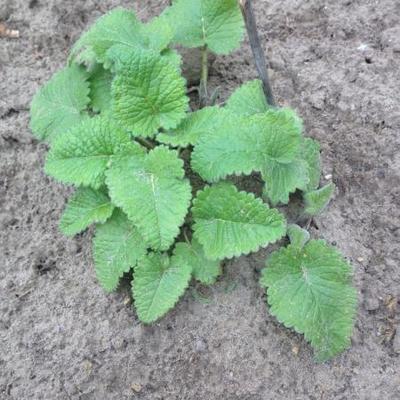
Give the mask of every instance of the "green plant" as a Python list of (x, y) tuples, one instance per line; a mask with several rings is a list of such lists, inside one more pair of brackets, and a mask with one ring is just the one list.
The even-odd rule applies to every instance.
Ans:
[[(133, 271), (132, 291), (138, 316), (145, 324), (155, 321), (172, 308), (185, 291), (192, 277), (206, 285), (214, 283), (221, 273), (221, 260), (256, 251), (289, 235), (291, 244), (270, 254), (260, 282), (266, 287), (270, 311), (284, 324), (303, 334), (315, 349), (318, 360), (325, 360), (339, 353), (349, 345), (356, 305), (356, 294), (351, 285), (351, 267), (336, 250), (320, 240), (310, 240), (309, 233), (297, 225), (287, 225), (283, 212), (291, 194), (302, 192), (305, 208), (302, 217), (316, 215), (326, 206), (334, 190), (333, 183), (319, 190), (320, 150), (316, 140), (303, 137), (302, 121), (292, 109), (271, 107), (266, 101), (261, 82), (254, 80), (237, 89), (223, 106), (210, 105), (198, 110), (190, 110), (184, 79), (181, 75), (181, 57), (172, 45), (202, 48), (202, 68), (200, 90), (201, 104), (207, 103), (207, 51), (225, 55), (238, 47), (243, 34), (243, 21), (237, 0), (177, 0), (158, 17), (146, 24), (139, 21), (131, 10), (116, 9), (99, 19), (78, 41), (72, 49), (68, 65), (59, 72), (36, 94), (31, 107), (31, 127), (35, 136), (51, 145), (44, 171), (62, 183), (76, 185), (76, 192), (67, 205), (59, 227), (67, 235), (76, 235), (95, 222), (96, 230), (93, 245), (96, 276), (106, 291), (115, 291), (123, 274)], [(259, 172), (264, 183), (263, 198), (237, 189), (231, 179), (233, 175), (247, 175)], [(268, 206), (281, 204), (280, 210)]]

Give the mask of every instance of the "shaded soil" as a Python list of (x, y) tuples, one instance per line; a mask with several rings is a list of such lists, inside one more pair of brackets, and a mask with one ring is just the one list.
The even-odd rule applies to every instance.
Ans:
[[(331, 362), (321, 365), (314, 364), (311, 350), (301, 337), (284, 328), (268, 315), (264, 297), (257, 281), (266, 255), (265, 251), (227, 263), (223, 277), (210, 290), (199, 287), (188, 291), (176, 309), (152, 327), (141, 327), (132, 309), (127, 288), (108, 296), (101, 290), (95, 279), (90, 251), (91, 231), (73, 239), (64, 238), (58, 230), (57, 223), (70, 190), (46, 177), (42, 171), (46, 147), (32, 138), (28, 126), (30, 100), (35, 92), (65, 61), (68, 49), (84, 28), (104, 12), (116, 5), (134, 6), (144, 19), (159, 12), (166, 1), (66, 0), (0, 0), (0, 17), (9, 27), (20, 31), (20, 39), (0, 39), (0, 399), (80, 399), (217, 400), (400, 399), (400, 321), (398, 303), (400, 296), (399, 235), (400, 221), (400, 3), (396, 0), (311, 0), (255, 1), (258, 20), (270, 63), (274, 90), (280, 103), (294, 106), (303, 117), (309, 136), (317, 138), (322, 144), (323, 176), (331, 175), (338, 188), (335, 199), (311, 233), (338, 246), (353, 264), (360, 301), (352, 348)], [(216, 58), (212, 72), (211, 85), (221, 87), (221, 101), (243, 81), (256, 77), (247, 41), (233, 56)]]

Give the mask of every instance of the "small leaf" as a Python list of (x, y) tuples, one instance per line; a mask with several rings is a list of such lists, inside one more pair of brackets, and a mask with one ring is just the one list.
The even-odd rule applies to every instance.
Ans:
[(298, 249), (302, 249), (306, 243), (310, 240), (310, 235), (308, 231), (295, 224), (289, 224), (287, 230), (287, 234), (291, 243), (292, 246), (298, 248)]
[(308, 170), (309, 182), (306, 188), (307, 191), (313, 190), (317, 189), (319, 185), (321, 172), (320, 159), (320, 146), (318, 142), (313, 139), (309, 138), (305, 138), (301, 144), (300, 153), (301, 157), (306, 161), (308, 166)]
[(145, 323), (152, 323), (164, 315), (173, 308), (188, 286), (191, 276), (191, 268), (188, 264), (182, 263), (182, 259), (174, 256), (170, 259), (167, 256), (155, 253), (151, 253), (146, 257), (142, 257), (134, 271), (134, 278), (132, 286), (133, 296), (138, 316), (141, 321)]
[(67, 132), (72, 127), (77, 125), (87, 118), (87, 113), (84, 112), (89, 104), (89, 90), (88, 75), (84, 68), (76, 65), (73, 65), (58, 72), (37, 92), (32, 101), (31, 106), (31, 121), (30, 125), (33, 132), (36, 137), (41, 140), (52, 140), (56, 137)]
[(125, 151), (144, 153), (144, 150), (137, 144), (131, 143), (129, 135), (110, 120), (101, 117), (97, 117), (85, 121), (72, 129), (65, 135), (61, 136), (55, 140), (47, 158), (45, 169), (46, 173), (60, 181), (66, 183), (85, 186), (90, 186), (96, 189), (103, 185), (105, 180), (105, 171), (113, 155)]
[(104, 224), (98, 224), (96, 227), (96, 234), (93, 243), (93, 249), (97, 279), (105, 290), (110, 292), (116, 289), (122, 276), (137, 264), (138, 259), (144, 257), (146, 253), (146, 249), (142, 238), (133, 224), (129, 221), (124, 213), (117, 209), (109, 220)]
[(166, 15), (169, 19), (171, 26), (175, 27), (175, 42), (187, 47), (197, 47), (206, 46), (212, 51), (218, 54), (227, 54), (239, 47), (241, 41), (243, 36), (243, 20), (237, 0), (199, 0), (195, 1), (191, 0), (175, 0), (172, 7), (167, 11)]
[(229, 183), (222, 183), (215, 186), (209, 187), (198, 193), (197, 197), (194, 201), (192, 212), (194, 220), (194, 236), (204, 248), (206, 256), (211, 259), (231, 258), (243, 254), (247, 254), (278, 240), (286, 233), (286, 225), (284, 217), (276, 209), (271, 209), (259, 199), (255, 198), (253, 194), (238, 191), (234, 185)]
[(237, 89), (235, 91), (228, 100), (226, 104), (226, 109), (233, 113), (237, 115), (250, 116), (252, 115), (265, 113), (270, 107), (267, 102), (263, 89), (262, 82), (259, 80), (254, 80), (246, 83)]
[(303, 334), (315, 350), (317, 360), (322, 361), (328, 360), (347, 348), (350, 344), (350, 337), (352, 332), (357, 301), (355, 289), (351, 285), (351, 267), (336, 250), (320, 240), (312, 240), (306, 244), (302, 250), (292, 245), (272, 253), (267, 261), (267, 268), (263, 270), (261, 285), (267, 288), (268, 303), (270, 304), (270, 312), (287, 327)]
[(193, 239), (191, 244), (183, 243), (177, 243), (174, 254), (185, 263), (191, 266), (194, 278), (204, 284), (208, 285), (213, 284), (221, 273), (221, 266), (219, 261), (209, 260), (206, 256), (203, 248), (197, 240)]
[(60, 222), (60, 228), (63, 233), (68, 236), (72, 236), (84, 230), (94, 222), (103, 223), (110, 217), (113, 211), (114, 207), (111, 203), (109, 198), (103, 191), (99, 191), (88, 188), (79, 188), (68, 203)]
[(188, 106), (188, 99), (185, 94), (185, 81), (180, 75), (175, 66), (169, 63), (168, 59), (149, 51), (130, 52), (130, 57), (122, 59), (112, 86), (113, 104), (114, 117), (119, 120), (121, 124), (135, 136), (149, 136), (155, 134), (160, 127), (167, 129), (175, 128), (184, 117)]
[(325, 208), (328, 204), (335, 190), (335, 185), (332, 183), (330, 183), (320, 189), (306, 193), (304, 194), (305, 208), (305, 213), (312, 216), (320, 214)]
[(106, 69), (100, 64), (96, 64), (90, 74), (89, 80), (90, 86), (90, 93), (91, 105), (94, 111), (99, 112), (104, 112), (109, 110), (111, 106), (111, 85), (113, 77), (111, 71)]

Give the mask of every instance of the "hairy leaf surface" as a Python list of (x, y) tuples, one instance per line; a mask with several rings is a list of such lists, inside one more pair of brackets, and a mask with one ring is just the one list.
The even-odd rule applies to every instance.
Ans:
[(110, 292), (116, 289), (122, 276), (137, 264), (138, 259), (144, 257), (146, 253), (146, 249), (142, 238), (135, 227), (121, 210), (116, 209), (110, 219), (105, 223), (96, 225), (96, 234), (93, 243), (93, 247), (96, 275), (101, 285), (105, 290)]
[(84, 68), (76, 65), (72, 65), (63, 69), (55, 74), (36, 94), (33, 99), (31, 105), (31, 121), (30, 125), (33, 133), (39, 140), (52, 140), (59, 135), (65, 133), (72, 127), (78, 124), (88, 117), (85, 111), (90, 101), (89, 96), (89, 90), (88, 75)]
[(304, 138), (301, 145), (300, 152), (302, 158), (306, 161), (308, 166), (308, 170), (309, 182), (306, 188), (307, 191), (309, 191), (317, 189), (319, 185), (321, 172), (320, 159), (320, 147), (319, 143), (315, 140), (310, 138)]
[(287, 234), (289, 238), (290, 242), (292, 246), (297, 248), (302, 249), (306, 243), (310, 240), (310, 235), (308, 231), (295, 224), (289, 224), (287, 230)]
[(92, 71), (91, 71), (89, 80), (90, 86), (90, 93), (91, 105), (94, 111), (99, 112), (104, 112), (109, 110), (111, 106), (111, 85), (113, 78), (111, 71), (106, 69), (100, 64), (96, 64)]
[(305, 208), (305, 213), (309, 215), (317, 215), (321, 213), (325, 208), (328, 204), (335, 190), (335, 185), (332, 183), (330, 183), (320, 189), (308, 192), (304, 194)]
[(191, 266), (182, 262), (182, 258), (178, 258), (173, 255), (170, 260), (166, 255), (151, 253), (146, 257), (142, 258), (134, 270), (134, 278), (132, 286), (133, 296), (138, 316), (141, 321), (145, 323), (152, 323), (161, 317), (173, 308), (188, 286), (191, 276)]
[(110, 217), (113, 211), (114, 207), (111, 203), (109, 197), (102, 190), (94, 190), (90, 188), (79, 188), (69, 201), (63, 214), (60, 224), (60, 228), (63, 233), (68, 236), (72, 236), (84, 230), (94, 222), (103, 223)]
[(238, 191), (234, 185), (229, 183), (222, 183), (212, 187), (208, 187), (199, 193), (194, 201), (192, 211), (194, 219), (194, 236), (204, 248), (206, 256), (211, 259), (217, 259), (230, 258), (255, 251), (281, 238), (286, 232), (285, 218), (276, 209), (271, 209), (259, 199), (255, 198), (253, 194)]
[(320, 361), (324, 361), (334, 356), (349, 346), (355, 314), (356, 300), (356, 293), (351, 284), (351, 267), (336, 250), (320, 240), (312, 240), (306, 244), (302, 250), (292, 245), (272, 253), (267, 262), (267, 268), (262, 272), (261, 285), (267, 287), (268, 302), (270, 306), (270, 311), (281, 322), (286, 326), (303, 334), (316, 351), (316, 358)]

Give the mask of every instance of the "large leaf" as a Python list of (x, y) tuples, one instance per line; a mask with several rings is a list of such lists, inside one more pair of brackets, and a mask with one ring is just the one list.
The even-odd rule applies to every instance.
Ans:
[(146, 257), (142, 257), (134, 271), (134, 277), (132, 289), (135, 305), (139, 319), (143, 322), (148, 323), (154, 322), (166, 313), (173, 308), (186, 289), (191, 277), (191, 268), (187, 263), (182, 263), (182, 259), (174, 256), (170, 259), (165, 255), (155, 253), (151, 253)]
[(175, 27), (175, 36), (174, 41), (187, 47), (197, 47), (206, 46), (215, 53), (222, 54), (226, 54), (239, 47), (243, 34), (243, 20), (237, 0), (175, 0), (171, 9), (167, 11), (167, 15), (170, 21), (170, 25)]
[(305, 213), (309, 215), (314, 216), (320, 214), (325, 208), (328, 204), (331, 198), (334, 193), (336, 186), (332, 183), (330, 183), (325, 186), (317, 190), (311, 191), (304, 194), (305, 209)]
[(74, 235), (84, 230), (94, 222), (103, 223), (110, 217), (113, 211), (114, 207), (111, 203), (109, 197), (103, 191), (95, 190), (88, 188), (79, 188), (68, 203), (60, 222), (60, 230), (66, 235)]
[(261, 247), (265, 247), (279, 239), (286, 233), (286, 226), (284, 216), (274, 209), (270, 209), (259, 199), (255, 198), (253, 194), (238, 191), (234, 185), (229, 183), (222, 183), (212, 187), (208, 187), (199, 193), (194, 201), (192, 212), (194, 219), (194, 236), (204, 248), (206, 256), (211, 259), (218, 259), (229, 258), (256, 251)]
[(144, 153), (140, 146), (131, 142), (129, 135), (110, 120), (101, 117), (97, 117), (85, 121), (79, 125), (73, 128), (65, 135), (61, 136), (55, 140), (47, 158), (45, 169), (46, 173), (62, 182), (78, 185), (90, 186), (96, 189), (104, 184), (105, 177), (104, 173), (113, 155), (125, 151)]
[(316, 358), (320, 361), (326, 360), (338, 354), (349, 346), (355, 314), (356, 300), (356, 293), (351, 284), (352, 269), (336, 249), (329, 246), (322, 240), (312, 240), (306, 244), (302, 250), (292, 245), (272, 253), (267, 262), (267, 267), (263, 272), (261, 284), (267, 288), (268, 301), (271, 313), (286, 326), (303, 334), (316, 351)]
[(82, 66), (72, 65), (56, 73), (37, 93), (34, 97), (31, 104), (31, 121), (30, 125), (33, 132), (36, 137), (41, 140), (51, 140), (55, 137), (66, 132), (72, 127), (78, 124), (87, 117), (87, 113), (84, 112), (90, 100), (88, 96), (89, 91), (88, 75)]
[(191, 190), (190, 183), (184, 178), (183, 161), (177, 157), (177, 152), (169, 150), (163, 145), (151, 151), (146, 157), (124, 157), (114, 160), (107, 174), (107, 183), (112, 201), (124, 210), (128, 217), (132, 220), (147, 243), (154, 249), (166, 250), (171, 246), (179, 231), (179, 227), (183, 224), (191, 199)]
[(168, 59), (150, 51), (141, 51), (129, 52), (129, 57), (124, 56), (118, 68), (116, 77), (113, 82), (112, 88), (114, 117), (135, 136), (149, 136), (155, 134), (160, 127), (167, 129), (175, 128), (185, 116), (188, 105), (188, 99), (185, 93), (185, 82), (174, 65), (170, 63)]
[(109, 220), (104, 224), (98, 224), (96, 227), (96, 234), (93, 243), (93, 247), (96, 275), (102, 287), (107, 291), (112, 291), (116, 289), (122, 276), (137, 264), (138, 259), (144, 257), (146, 253), (146, 249), (142, 238), (133, 224), (129, 221), (124, 213), (117, 209)]

